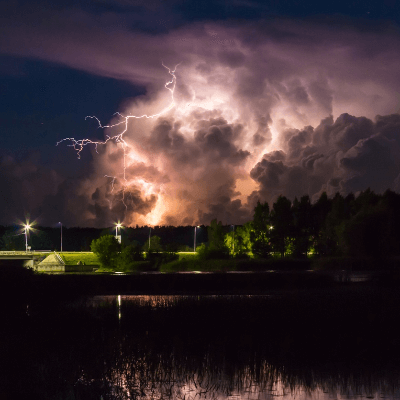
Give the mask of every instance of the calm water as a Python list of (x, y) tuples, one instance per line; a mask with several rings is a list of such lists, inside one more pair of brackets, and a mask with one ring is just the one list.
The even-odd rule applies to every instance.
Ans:
[(10, 298), (10, 303), (2, 308), (2, 318), (0, 350), (0, 399), (186, 399), (270, 399), (276, 397), (287, 399), (400, 398), (399, 338), (395, 328), (400, 309), (398, 294), (381, 291), (371, 292), (338, 292), (311, 294), (304, 293), (264, 296), (99, 296), (64, 302), (47, 299), (26, 304)]

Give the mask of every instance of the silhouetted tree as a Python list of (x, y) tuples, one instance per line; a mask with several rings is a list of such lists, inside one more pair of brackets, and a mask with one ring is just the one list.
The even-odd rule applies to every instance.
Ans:
[(311, 204), (310, 199), (308, 195), (301, 197), (300, 202), (295, 198), (292, 205), (293, 225), (293, 255), (296, 257), (302, 257), (307, 256), (311, 243), (312, 218), (311, 211)]
[(271, 212), (270, 219), (272, 225), (271, 234), (271, 243), (274, 251), (279, 252), (282, 258), (284, 257), (286, 248), (289, 243), (290, 237), (293, 232), (293, 215), (291, 209), (291, 201), (284, 196), (279, 196), (277, 200), (273, 205), (273, 208)]
[(323, 192), (320, 197), (316, 203), (312, 205), (312, 231), (311, 229), (315, 249), (318, 254), (323, 255), (329, 254), (329, 244), (326, 237), (325, 232), (325, 225), (327, 216), (331, 209), (331, 205), (332, 201), (327, 196), (326, 192)]
[(200, 258), (206, 259), (219, 258), (223, 259), (225, 258), (229, 258), (229, 250), (225, 243), (225, 232), (221, 222), (217, 222), (217, 218), (211, 221), (210, 225), (207, 229), (208, 233), (208, 246), (201, 245), (196, 249)]
[(253, 254), (260, 257), (265, 258), (269, 257), (272, 249), (270, 242), (270, 233), (271, 227), (269, 207), (268, 203), (266, 202), (262, 204), (258, 201), (256, 206), (254, 210), (252, 229), (250, 233), (250, 238), (252, 245), (252, 250)]
[(383, 195), (381, 200), (382, 206), (386, 209), (389, 214), (388, 229), (390, 233), (390, 237), (389, 250), (390, 254), (396, 255), (400, 255), (400, 194), (394, 192), (388, 189)]
[(365, 257), (384, 258), (390, 254), (390, 214), (382, 206), (378, 206), (371, 208), (361, 209), (358, 213), (345, 223), (343, 232), (343, 236), (346, 246), (347, 254), (352, 256)]
[(19, 251), (25, 250), (25, 242), (23, 233), (21, 233), (21, 229), (18, 227), (9, 227), (5, 232), (1, 238), (0, 245), (2, 250), (14, 251), (18, 250)]

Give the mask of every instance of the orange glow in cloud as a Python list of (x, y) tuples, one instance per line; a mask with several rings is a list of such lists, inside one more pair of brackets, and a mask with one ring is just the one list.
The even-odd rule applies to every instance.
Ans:
[[(242, 224), (251, 219), (256, 199), (269, 202), (281, 194), (292, 198), (306, 194), (315, 195), (332, 183), (331, 192), (353, 185), (347, 183), (347, 172), (337, 161), (363, 137), (362, 129), (351, 137), (347, 125), (355, 126), (358, 122), (346, 117), (333, 127), (338, 113), (348, 109), (371, 118), (374, 111), (388, 108), (388, 100), (382, 100), (389, 92), (388, 88), (370, 82), (363, 63), (359, 64), (361, 75), (348, 79), (348, 52), (343, 53), (343, 64), (332, 66), (338, 55), (326, 44), (316, 52), (315, 40), (304, 39), (301, 46), (285, 39), (276, 43), (273, 36), (255, 42), (252, 47), (247, 44), (248, 36), (238, 28), (209, 27), (166, 35), (165, 46), (176, 54), (182, 54), (182, 62), (177, 69), (169, 70), (171, 78), (164, 86), (152, 87), (148, 95), (125, 104), (108, 125), (99, 124), (105, 131), (105, 141), (67, 139), (79, 155), (85, 145), (93, 145), (98, 152), (93, 162), (97, 175), (83, 186), (94, 215), (114, 220), (123, 219), (125, 224), (176, 225), (207, 223), (216, 218), (224, 223)], [(145, 75), (148, 71), (148, 66), (140, 71)], [(291, 31), (297, 27), (280, 27)], [(151, 83), (159, 81), (152, 75)], [(356, 170), (352, 176), (363, 174)], [(109, 212), (102, 212), (107, 205)], [(354, 86), (359, 88), (355, 96)], [(101, 144), (106, 150), (98, 150)]]
[[(135, 103), (129, 107), (128, 117), (116, 116), (123, 119), (104, 126), (109, 130), (119, 128), (123, 129), (120, 133), (108, 136), (104, 142), (94, 144), (106, 144), (113, 139), (117, 146), (123, 149), (124, 155), (114, 167), (100, 157), (99, 162), (104, 170), (111, 167), (114, 178), (113, 189), (116, 193), (123, 192), (131, 186), (139, 189), (141, 201), (145, 202), (153, 195), (157, 199), (151, 210), (143, 214), (130, 207), (124, 194), (122, 198), (125, 208), (125, 218), (130, 224), (138, 223), (150, 225), (157, 225), (168, 222), (175, 224), (195, 223), (199, 212), (207, 213), (207, 205), (215, 199), (230, 197), (241, 201), (242, 206), (246, 205), (248, 196), (259, 186), (250, 176), (250, 171), (266, 151), (279, 149), (279, 116), (284, 116), (286, 124), (302, 126), (298, 115), (280, 103), (274, 110), (274, 121), (265, 127), (271, 137), (264, 145), (255, 147), (253, 143), (254, 132), (258, 130), (251, 104), (244, 104), (237, 95), (235, 85), (236, 76), (229, 68), (216, 66), (212, 71), (200, 73), (192, 66), (181, 65), (179, 71), (179, 83), (173, 70), (173, 78), (165, 87), (171, 92), (170, 105), (165, 106), (166, 96), (158, 93), (151, 103), (143, 104)], [(138, 117), (146, 105), (151, 110), (164, 110), (150, 116), (145, 113)], [(236, 153), (240, 155), (240, 150), (249, 153), (237, 163), (232, 163)], [(153, 138), (155, 131), (165, 129), (165, 134)], [(77, 150), (78, 155), (86, 142), (79, 142)], [(167, 182), (159, 181), (164, 172), (168, 177)], [(228, 159), (224, 159), (225, 153), (233, 152)], [(215, 164), (215, 159), (220, 153), (222, 157)], [(225, 221), (234, 217), (227, 214)], [(204, 130), (204, 139), (198, 139)], [(184, 166), (180, 165), (182, 157), (184, 161)], [(143, 169), (134, 168), (140, 164)], [(179, 147), (179, 140), (184, 144)], [(221, 146), (223, 140), (227, 141)]]

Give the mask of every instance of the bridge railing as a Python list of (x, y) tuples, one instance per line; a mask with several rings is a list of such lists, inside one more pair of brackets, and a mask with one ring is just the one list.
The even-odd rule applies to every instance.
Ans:
[(17, 256), (20, 255), (29, 255), (31, 256), (38, 255), (38, 254), (31, 251), (25, 252), (27, 251), (0, 251), (0, 256), (13, 255)]

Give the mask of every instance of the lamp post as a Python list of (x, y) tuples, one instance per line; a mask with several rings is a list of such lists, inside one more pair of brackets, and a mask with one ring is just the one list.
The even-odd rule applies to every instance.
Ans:
[(63, 223), (59, 222), (61, 229), (60, 244), (60, 251), (62, 252), (63, 251), (62, 248), (62, 224)]
[(122, 224), (118, 222), (116, 225), (116, 227), (115, 236), (117, 240), (121, 245), (121, 236), (118, 235), (118, 228), (119, 230), (122, 226)]
[(197, 231), (196, 233), (197, 228), (200, 228), (200, 226), (195, 226), (194, 237), (194, 252), (196, 252), (196, 237)]
[(28, 247), (27, 234), (29, 230), (32, 227), (28, 224), (27, 224), (25, 225), (24, 226), (25, 241), (26, 247), (26, 252), (28, 251)]

